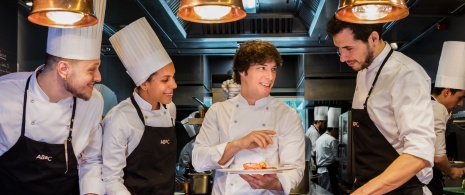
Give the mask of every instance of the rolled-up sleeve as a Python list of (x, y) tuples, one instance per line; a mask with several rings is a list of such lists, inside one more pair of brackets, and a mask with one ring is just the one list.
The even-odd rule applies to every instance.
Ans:
[(434, 128), (436, 136), (435, 147), (435, 156), (444, 156), (446, 155), (446, 151), (445, 134), (448, 117), (447, 109), (441, 104), (437, 102), (432, 102), (433, 111), (434, 117)]

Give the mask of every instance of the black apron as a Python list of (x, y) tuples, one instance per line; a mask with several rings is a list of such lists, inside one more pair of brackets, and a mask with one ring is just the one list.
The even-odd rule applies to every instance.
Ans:
[(76, 97), (74, 97), (74, 103), (70, 125), (69, 136), (64, 140), (64, 144), (50, 144), (33, 140), (25, 136), (25, 125), (27, 94), (29, 83), (31, 77), (29, 77), (26, 84), (24, 96), (21, 135), (15, 145), (6, 152), (0, 158), (0, 194), (61, 194), (65, 195), (70, 194), (79, 194), (78, 164), (72, 146), (72, 131), (76, 107)]
[(138, 194), (143, 195), (163, 195), (174, 194), (175, 171), (177, 146), (176, 139), (176, 135), (174, 125), (171, 127), (151, 127), (145, 125), (145, 121), (140, 108), (136, 102), (133, 95), (130, 100), (137, 110), (138, 115), (145, 127), (140, 143), (128, 157), (126, 161), (128, 163), (124, 169), (124, 184), (132, 195)]
[[(434, 167), (432, 168), (433, 172), (433, 177), (429, 184), (427, 186), (432, 193), (434, 195), (442, 195), (443, 193), (444, 182), (443, 175), (441, 171)], [(432, 101), (436, 101), (432, 96), (431, 99)]]
[[(354, 141), (355, 175), (356, 181), (354, 184), (354, 190), (360, 187), (383, 172), (393, 161), (400, 156), (397, 152), (381, 133), (372, 120), (371, 120), (367, 110), (367, 102), (375, 85), (383, 67), (393, 52), (393, 50), (391, 50), (384, 60), (380, 67), (369, 92), (364, 104), (364, 109), (356, 109), (352, 108), (353, 130)], [(386, 194), (399, 195), (423, 195), (423, 191), (422, 189), (423, 185), (415, 175), (408, 181), (396, 189)]]

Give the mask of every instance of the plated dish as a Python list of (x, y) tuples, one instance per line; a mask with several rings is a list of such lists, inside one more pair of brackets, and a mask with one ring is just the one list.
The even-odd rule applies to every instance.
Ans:
[(217, 169), (217, 171), (222, 172), (224, 172), (234, 174), (274, 174), (282, 172), (282, 171), (294, 169), (295, 168), (280, 168), (276, 169), (261, 169), (253, 170), (235, 169)]

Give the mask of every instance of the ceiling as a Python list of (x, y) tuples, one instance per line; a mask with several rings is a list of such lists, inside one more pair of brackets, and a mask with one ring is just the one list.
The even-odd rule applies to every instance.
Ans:
[[(332, 17), (338, 6), (338, 0), (255, 0), (257, 4), (257, 13), (248, 13), (245, 19), (235, 22), (220, 24), (203, 24), (184, 21), (176, 16), (180, 0), (107, 0), (102, 51), (103, 55), (115, 55), (108, 38), (115, 33), (132, 22), (142, 17), (146, 17), (168, 52), (172, 55), (233, 55), (241, 42), (253, 39), (260, 39), (273, 42), (282, 54), (291, 54), (310, 53), (317, 54), (336, 53), (331, 39), (326, 35), (326, 24), (329, 18)], [(390, 42), (396, 42), (399, 46), (399, 51), (409, 47), (433, 30), (448, 17), (461, 16), (465, 11), (465, 0), (407, 0), (406, 3), (410, 10), (409, 16), (401, 20), (385, 24), (384, 39)], [(24, 0), (18, 0), (20, 7), (26, 7)]]

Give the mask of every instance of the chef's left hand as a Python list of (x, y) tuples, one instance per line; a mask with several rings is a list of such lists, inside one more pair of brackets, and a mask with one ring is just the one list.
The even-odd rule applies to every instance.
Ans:
[(277, 178), (277, 174), (267, 174), (263, 175), (257, 174), (240, 174), (238, 175), (242, 178), (247, 182), (248, 182), (252, 189), (259, 189), (276, 190), (283, 191), (283, 189), (280, 182)]

